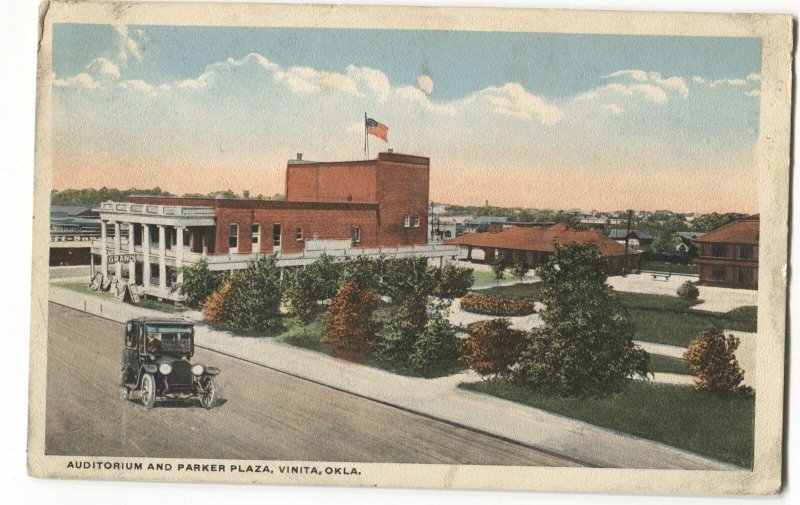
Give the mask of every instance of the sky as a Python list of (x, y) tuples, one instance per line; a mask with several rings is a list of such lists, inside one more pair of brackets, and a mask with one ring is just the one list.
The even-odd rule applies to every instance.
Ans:
[(92, 187), (160, 187), (175, 193), (200, 192), (227, 189), (267, 195), (283, 192), (285, 162), (301, 151), (305, 159), (327, 161), (364, 159), (364, 113), (389, 127), (389, 143), (370, 137), (370, 156), (387, 149), (431, 158), (431, 200), (456, 204), (562, 209), (666, 209), (684, 212), (759, 211), (753, 153), (758, 135), (761, 47), (759, 38), (733, 38), (440, 31), (143, 26), (56, 24), (53, 39), (53, 189)]

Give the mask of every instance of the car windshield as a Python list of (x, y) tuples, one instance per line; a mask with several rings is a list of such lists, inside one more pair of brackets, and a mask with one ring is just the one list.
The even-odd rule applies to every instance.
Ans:
[(163, 352), (176, 352), (180, 353), (191, 352), (193, 330), (191, 326), (164, 325), (146, 325), (146, 332), (145, 349), (148, 353)]

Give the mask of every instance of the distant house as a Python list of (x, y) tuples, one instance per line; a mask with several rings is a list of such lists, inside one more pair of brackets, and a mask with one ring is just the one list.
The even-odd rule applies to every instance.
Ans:
[(647, 230), (632, 230), (628, 233), (627, 229), (611, 229), (607, 238), (617, 241), (619, 243), (624, 244), (627, 236), (629, 246), (642, 249), (648, 248), (653, 243), (653, 233)]
[(90, 265), (90, 256), (91, 240), (100, 238), (101, 232), (101, 226), (98, 213), (89, 207), (79, 206), (51, 205), (50, 210), (50, 257), (49, 262), (50, 266)]
[(496, 216), (478, 216), (466, 222), (465, 225), (469, 232), (486, 232), (492, 224), (502, 224), (508, 221), (508, 217)]
[[(482, 253), (484, 262), (492, 262), (498, 255), (511, 264), (522, 261), (529, 267), (534, 268), (544, 263), (555, 250), (556, 242), (562, 245), (594, 243), (600, 252), (607, 259), (611, 273), (621, 273), (626, 262), (625, 246), (603, 236), (600, 232), (587, 230), (575, 230), (562, 223), (549, 226), (513, 226), (503, 229), (496, 227), (488, 232), (479, 232), (465, 235), (446, 241), (447, 245), (458, 245), (467, 249), (467, 259), (473, 259), (473, 251), (478, 250)], [(629, 250), (627, 256), (627, 267), (634, 269), (638, 268), (640, 252)]]
[(676, 232), (675, 235), (680, 239), (680, 243), (676, 245), (676, 252), (683, 253), (687, 253), (697, 248), (695, 247), (694, 241), (701, 237), (705, 235), (705, 233), (699, 232)]
[(746, 289), (758, 289), (759, 225), (759, 215), (753, 216), (727, 224), (694, 240), (699, 250), (699, 256), (694, 262), (700, 266), (700, 283), (704, 285)]

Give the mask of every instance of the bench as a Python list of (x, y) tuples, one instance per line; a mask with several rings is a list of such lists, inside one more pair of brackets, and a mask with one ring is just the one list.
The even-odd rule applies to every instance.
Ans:
[(654, 273), (652, 275), (652, 279), (654, 280), (663, 279), (664, 281), (668, 281), (671, 276), (671, 273), (665, 273), (660, 274)]

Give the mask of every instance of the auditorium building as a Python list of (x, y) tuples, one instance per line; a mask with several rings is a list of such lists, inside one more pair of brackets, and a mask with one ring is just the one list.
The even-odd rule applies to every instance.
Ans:
[(101, 224), (101, 238), (93, 243), (92, 278), (104, 289), (131, 287), (141, 295), (180, 300), (176, 285), (182, 281), (181, 268), (205, 258), (211, 270), (243, 269), (255, 256), (276, 254), (279, 268), (310, 264), (323, 254), (343, 259), (364, 255), (394, 257), (414, 256), (438, 259), (440, 263), (456, 259), (458, 247), (428, 243), (429, 158), (383, 151), (376, 159), (341, 162), (316, 162), (303, 160), (301, 154), (286, 164), (284, 201), (246, 199), (131, 196), (127, 202), (103, 202), (98, 210)]

